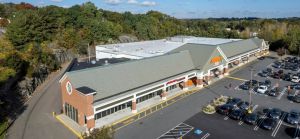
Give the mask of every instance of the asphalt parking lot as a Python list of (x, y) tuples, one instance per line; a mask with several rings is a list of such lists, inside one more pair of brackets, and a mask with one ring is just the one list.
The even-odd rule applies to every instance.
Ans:
[[(259, 71), (271, 66), (276, 59), (268, 58), (263, 60), (258, 60), (248, 64), (235, 71), (232, 72), (230, 76), (236, 78), (225, 78), (204, 89), (161, 110), (116, 131), (115, 137), (121, 139), (144, 138), (142, 139), (165, 138), (177, 138), (181, 136), (184, 138), (199, 138), (203, 139), (208, 138), (228, 138), (232, 139), (249, 138), (256, 138), (260, 139), (271, 138), (295, 138), (300, 132), (299, 126), (292, 125), (288, 124), (283, 120), (286, 115), (283, 115), (277, 124), (274, 130), (270, 131), (261, 128), (260, 125), (248, 125), (241, 121), (231, 119), (226, 116), (217, 114), (207, 115), (201, 112), (201, 108), (207, 104), (211, 100), (221, 95), (223, 95), (240, 98), (246, 101), (249, 101), (249, 90), (242, 90), (238, 87), (244, 82), (243, 79), (248, 80), (251, 78), (250, 69), (252, 68), (256, 70), (253, 73), (253, 79), (260, 81), (263, 81), (267, 78), (258, 76)], [(252, 93), (252, 101), (256, 108), (254, 112), (261, 111), (267, 108), (279, 108), (285, 112), (289, 112), (294, 109), (300, 111), (300, 104), (290, 101), (287, 97), (286, 91), (282, 91), (278, 96), (274, 97), (263, 94), (256, 93), (254, 90), (250, 90)], [(268, 77), (268, 79), (272, 81), (271, 88), (275, 88), (276, 84), (283, 88), (293, 83)], [(188, 125), (190, 130), (186, 134), (187, 130), (176, 130), (180, 124)], [(200, 135), (193, 134), (196, 129), (201, 131)], [(292, 93), (297, 93), (300, 91), (295, 91)], [(232, 86), (229, 88), (229, 83)], [(174, 130), (175, 128), (175, 132), (171, 132)]]

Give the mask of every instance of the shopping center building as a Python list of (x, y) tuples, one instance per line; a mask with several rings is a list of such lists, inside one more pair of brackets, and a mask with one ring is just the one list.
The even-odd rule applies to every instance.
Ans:
[(135, 46), (133, 42), (129, 44), (134, 47), (143, 46), (142, 49), (150, 49), (145, 47), (151, 47), (154, 43), (159, 53), (147, 53), (146, 56), (142, 56), (141, 48), (137, 50), (127, 51), (122, 54), (120, 50), (116, 53), (107, 52), (106, 57), (101, 50), (99, 57), (106, 58), (112, 56), (120, 57), (122, 55), (126, 57), (126, 55), (131, 56), (131, 60), (125, 62), (103, 66), (94, 67), (80, 70), (66, 72), (60, 80), (62, 97), (62, 104), (63, 113), (80, 125), (92, 129), (100, 126), (101, 119), (106, 118), (118, 112), (126, 110), (135, 113), (142, 109), (143, 103), (159, 98), (162, 101), (167, 99), (176, 90), (187, 90), (192, 87), (196, 87), (200, 88), (211, 83), (211, 81), (220, 79), (224, 76), (228, 75), (230, 69), (241, 65), (249, 61), (249, 59), (254, 59), (268, 53), (268, 45), (263, 39), (253, 38), (244, 40), (240, 40), (208, 38), (202, 38), (198, 40), (194, 38), (194, 40), (190, 41), (182, 40), (171, 47), (166, 45), (161, 47), (169, 47), (166, 49), (160, 48), (157, 44), (171, 43), (166, 41), (160, 43), (148, 41), (145, 43), (151, 46), (144, 45), (143, 42), (137, 42)]

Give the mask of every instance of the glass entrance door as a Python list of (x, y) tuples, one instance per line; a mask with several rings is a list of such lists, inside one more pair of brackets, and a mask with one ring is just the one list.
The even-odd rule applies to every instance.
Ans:
[(78, 110), (71, 105), (67, 103), (65, 103), (65, 114), (70, 118), (73, 120), (78, 123)]

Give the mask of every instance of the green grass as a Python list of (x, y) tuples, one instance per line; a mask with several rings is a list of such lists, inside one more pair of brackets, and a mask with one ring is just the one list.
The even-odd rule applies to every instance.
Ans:
[[(8, 122), (6, 121), (2, 122), (4, 123), (0, 123), (0, 134), (8, 127)], [(0, 135), (0, 139), (4, 139), (4, 137), (5, 133), (1, 134), (3, 135)]]

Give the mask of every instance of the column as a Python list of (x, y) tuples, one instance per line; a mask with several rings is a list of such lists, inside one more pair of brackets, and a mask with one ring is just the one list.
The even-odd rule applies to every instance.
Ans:
[(244, 60), (243, 62), (242, 57), (239, 58), (239, 62), (238, 66), (240, 66), (244, 64)]
[(227, 63), (225, 67), (224, 65), (223, 72), (224, 77), (225, 76), (229, 75), (228, 66), (228, 65)]
[(205, 78), (206, 83), (207, 81), (207, 84), (210, 84), (210, 75), (206, 75)]
[(197, 87), (202, 88), (203, 86), (203, 77), (197, 77)]
[(188, 90), (188, 79), (187, 76), (183, 82), (183, 90), (186, 91)]
[(166, 100), (166, 96), (167, 94), (166, 89), (163, 89), (163, 91), (161, 95), (161, 99), (164, 100)]
[(135, 96), (134, 99), (132, 101), (132, 113), (137, 113), (136, 100)]
[(90, 131), (91, 130), (95, 127), (95, 124), (94, 115), (89, 116), (85, 117), (87, 118), (87, 127)]
[(224, 69), (223, 65), (221, 68), (218, 68), (219, 72), (219, 76), (218, 74), (219, 78), (223, 78), (224, 73), (223, 75)]

